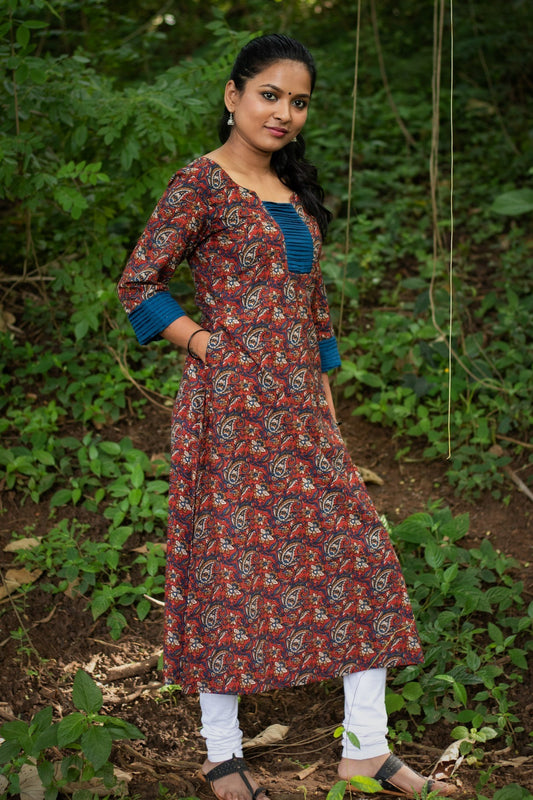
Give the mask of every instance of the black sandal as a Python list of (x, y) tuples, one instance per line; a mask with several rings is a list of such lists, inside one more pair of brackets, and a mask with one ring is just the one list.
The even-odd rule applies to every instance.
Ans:
[[(393, 777), (405, 764), (402, 760), (395, 755), (391, 754), (382, 765), (375, 775), (373, 779), (377, 781), (381, 785), (384, 792), (407, 798), (414, 798), (416, 793), (406, 791), (395, 785), (389, 779)], [(434, 780), (426, 778), (413, 770), (417, 775), (425, 781), (424, 789), (426, 789), (428, 794), (431, 792), (435, 784)], [(417, 797), (421, 796), (422, 792), (416, 795)]]
[(260, 786), (254, 791), (245, 773), (248, 768), (245, 759), (234, 756), (231, 759), (223, 762), (206, 773), (200, 772), (200, 777), (208, 782), (212, 791), (219, 800), (224, 800), (215, 790), (213, 785), (216, 780), (232, 774), (238, 773), (249, 792), (251, 796), (251, 800), (256, 800), (262, 792), (268, 796), (267, 790)]

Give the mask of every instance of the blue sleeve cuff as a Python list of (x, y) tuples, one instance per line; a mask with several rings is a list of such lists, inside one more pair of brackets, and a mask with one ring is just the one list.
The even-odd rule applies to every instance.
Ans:
[(319, 346), (321, 362), (321, 368), (322, 372), (325, 372), (340, 366), (341, 361), (335, 336), (328, 339), (319, 341)]
[(129, 319), (140, 344), (146, 344), (160, 337), (160, 333), (174, 321), (186, 313), (175, 299), (167, 292), (159, 292), (144, 301), (129, 314)]

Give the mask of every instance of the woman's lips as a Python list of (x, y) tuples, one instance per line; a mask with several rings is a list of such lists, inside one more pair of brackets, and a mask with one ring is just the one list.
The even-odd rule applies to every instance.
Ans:
[(266, 126), (268, 131), (274, 136), (280, 138), (288, 134), (286, 129)]

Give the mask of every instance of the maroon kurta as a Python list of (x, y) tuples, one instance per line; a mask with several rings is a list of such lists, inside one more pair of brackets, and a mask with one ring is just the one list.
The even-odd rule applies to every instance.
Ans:
[(175, 267), (186, 257), (192, 270), (203, 327), (211, 331), (206, 364), (188, 357), (173, 414), (167, 564), (165, 671), (167, 682), (180, 684), (185, 692), (249, 693), (324, 679), (367, 668), (420, 663), (422, 656), (408, 597), (395, 553), (329, 411), (322, 385), (318, 342), (333, 336), (319, 264), (321, 241), (315, 218), (308, 216), (294, 194), (290, 201), (311, 232), (314, 244), (313, 268), (309, 274), (289, 273), (283, 235), (255, 193), (239, 186), (211, 159), (203, 157), (176, 173), (126, 266), (118, 291), (128, 313), (158, 292), (166, 292)]

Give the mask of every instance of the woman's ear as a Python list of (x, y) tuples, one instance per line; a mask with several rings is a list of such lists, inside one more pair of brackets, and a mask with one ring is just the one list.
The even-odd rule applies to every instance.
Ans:
[(239, 93), (235, 84), (233, 80), (230, 80), (226, 85), (224, 95), (224, 100), (227, 110), (232, 113), (235, 109), (236, 103)]

